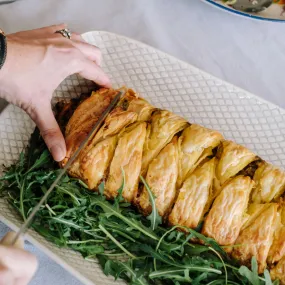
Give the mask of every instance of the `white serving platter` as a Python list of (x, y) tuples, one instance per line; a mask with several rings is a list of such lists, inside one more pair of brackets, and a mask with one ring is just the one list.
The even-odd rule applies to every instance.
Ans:
[[(104, 63), (103, 68), (110, 76), (115, 88), (124, 85), (132, 88), (158, 107), (168, 109), (186, 118), (190, 122), (194, 122), (221, 131), (227, 139), (231, 139), (253, 150), (264, 159), (278, 166), (285, 167), (285, 110), (247, 92), (214, 77), (186, 63), (144, 44), (122, 36), (106, 32), (96, 32), (87, 32), (83, 36), (87, 41), (98, 46), (103, 51)], [(68, 249), (61, 249), (46, 240), (31, 229), (26, 236), (28, 240), (40, 248), (48, 255), (85, 284), (107, 285), (118, 284), (126, 284), (122, 281), (115, 281), (111, 278), (105, 276), (96, 260), (92, 262), (84, 260), (80, 254)], [(8, 165), (18, 159), (20, 153), (27, 144), (34, 125), (30, 118), (19, 108), (9, 105), (0, 115), (0, 165)], [(74, 75), (64, 81), (55, 92), (55, 100), (77, 96), (83, 92), (87, 92), (92, 84)], [(15, 230), (21, 225), (22, 220), (10, 206), (0, 197), (0, 220)]]

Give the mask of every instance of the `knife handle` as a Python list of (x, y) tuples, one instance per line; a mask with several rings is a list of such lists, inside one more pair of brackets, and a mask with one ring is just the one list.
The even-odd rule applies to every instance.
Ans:
[(2, 239), (0, 242), (0, 245), (11, 246), (11, 245), (16, 248), (20, 249), (24, 249), (24, 241), (20, 238), (19, 237), (13, 245), (13, 241), (15, 240), (16, 234), (15, 232), (8, 232)]

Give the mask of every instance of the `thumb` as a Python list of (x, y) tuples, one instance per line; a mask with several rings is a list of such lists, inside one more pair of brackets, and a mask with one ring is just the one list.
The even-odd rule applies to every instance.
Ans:
[(58, 124), (54, 116), (50, 103), (46, 104), (43, 104), (39, 107), (35, 108), (32, 116), (31, 117), (34, 121), (38, 127), (45, 142), (53, 157), (55, 161), (60, 161), (64, 159), (66, 154), (66, 148), (65, 141)]

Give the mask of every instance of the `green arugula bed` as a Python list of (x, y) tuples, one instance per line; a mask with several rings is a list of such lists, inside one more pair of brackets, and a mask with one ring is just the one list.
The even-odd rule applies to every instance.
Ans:
[[(222, 248), (213, 240), (202, 235), (197, 231), (184, 228), (187, 234), (179, 231), (179, 227), (168, 228), (163, 226), (154, 203), (155, 198), (148, 187), (153, 210), (150, 216), (146, 218), (140, 214), (129, 204), (123, 201), (120, 194), (113, 202), (107, 201), (103, 195), (104, 184), (99, 185), (100, 193), (90, 192), (81, 181), (65, 175), (48, 199), (45, 205), (41, 208), (31, 226), (36, 231), (59, 247), (68, 247), (81, 253), (85, 259), (98, 259), (105, 274), (124, 279), (130, 284), (135, 285), (158, 284), (172, 284), (176, 285), (191, 284), (206, 284), (210, 285), (225, 284), (246, 284), (263, 285), (278, 284), (278, 281), (272, 282), (267, 269), (262, 277), (257, 274), (257, 262), (253, 257), (251, 270), (244, 266), (240, 266), (224, 252)], [(15, 164), (5, 169), (4, 175), (0, 180), (0, 192), (25, 220), (33, 208), (38, 202), (55, 178), (59, 170), (58, 166), (52, 159), (37, 129), (36, 129), (31, 138), (29, 147), (26, 152), (21, 154), (19, 161)], [(197, 238), (203, 241), (204, 245), (188, 242)], [(118, 192), (122, 193), (124, 182)]]

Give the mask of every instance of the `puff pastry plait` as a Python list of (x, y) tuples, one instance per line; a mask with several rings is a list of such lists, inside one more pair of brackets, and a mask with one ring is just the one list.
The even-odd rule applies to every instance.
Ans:
[[(126, 93), (106, 119), (103, 125), (82, 151), (69, 170), (69, 174), (84, 181), (92, 191), (97, 191), (98, 186), (103, 180), (105, 184), (105, 195), (110, 199), (115, 197), (122, 182), (122, 169), (125, 175), (125, 186), (122, 194), (124, 199), (136, 206), (146, 216), (152, 211), (148, 193), (141, 184), (139, 177), (143, 176), (156, 197), (155, 202), (159, 212), (167, 224), (184, 226), (195, 229), (202, 223), (202, 234), (215, 239), (218, 243), (226, 248), (228, 253), (239, 260), (241, 264), (249, 265), (252, 257), (256, 257), (260, 273), (268, 266), (271, 270), (271, 278), (279, 278), (285, 285), (285, 207), (282, 201), (285, 189), (285, 172), (264, 161), (251, 151), (235, 142), (224, 139), (221, 133), (187, 121), (183, 118), (167, 110), (158, 109), (136, 94), (133, 90), (125, 88)], [(67, 147), (67, 157), (60, 163), (63, 166), (85, 138), (101, 114), (107, 107), (116, 94), (116, 90), (102, 88), (83, 100), (75, 109), (69, 110), (73, 104), (65, 105), (58, 119), (61, 122), (66, 122), (65, 114), (72, 114), (67, 123), (63, 126)]]

